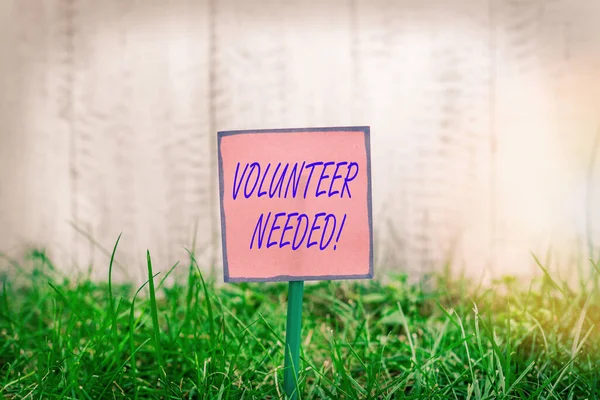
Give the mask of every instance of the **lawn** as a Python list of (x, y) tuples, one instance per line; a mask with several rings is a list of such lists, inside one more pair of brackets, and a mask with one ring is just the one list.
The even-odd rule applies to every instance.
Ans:
[[(591, 276), (573, 290), (552, 278), (551, 273), (540, 262), (540, 278), (522, 283), (509, 277), (485, 287), (465, 278), (452, 278), (445, 268), (426, 285), (407, 283), (406, 275), (388, 275), (386, 280), (317, 282), (305, 284), (300, 375), (298, 383), (299, 399), (488, 399), (493, 398), (600, 399), (600, 296), (597, 289), (600, 271), (590, 263)], [(0, 399), (273, 399), (282, 398), (287, 284), (216, 284), (200, 274), (200, 268), (192, 261), (177, 265), (175, 283), (166, 284), (166, 274), (154, 274), (149, 262), (148, 276), (156, 275), (140, 288), (112, 283), (108, 272), (106, 284), (87, 280), (73, 281), (59, 273), (50, 260), (39, 250), (21, 263), (3, 258), (0, 306)]]

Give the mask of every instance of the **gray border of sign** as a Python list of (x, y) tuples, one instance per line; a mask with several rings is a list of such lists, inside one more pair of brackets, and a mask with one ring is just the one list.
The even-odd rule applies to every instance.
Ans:
[[(370, 126), (345, 126), (343, 127), (322, 127), (300, 128), (263, 129), (247, 130), (239, 130), (221, 131), (217, 132), (219, 190), (220, 202), (222, 246), (224, 274), (224, 282), (228, 283), (247, 282), (272, 282), (305, 281), (318, 281), (356, 279), (371, 279), (374, 277), (373, 258), (373, 229), (372, 206), (372, 188), (371, 165), (370, 136)], [(224, 188), (223, 165), (221, 150), (221, 141), (223, 137), (240, 134), (286, 133), (313, 132), (329, 132), (327, 131), (348, 132), (354, 132), (359, 131), (364, 133), (367, 164), (367, 197), (368, 217), (370, 241), (369, 270), (369, 274), (347, 275), (332, 275), (293, 276), (281, 275), (264, 278), (230, 278), (229, 274), (226, 243), (226, 220), (224, 208)]]

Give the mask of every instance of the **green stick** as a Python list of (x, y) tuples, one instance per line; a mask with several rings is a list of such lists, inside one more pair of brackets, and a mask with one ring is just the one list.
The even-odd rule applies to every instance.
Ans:
[(284, 373), (284, 388), (287, 395), (290, 399), (295, 400), (298, 398), (296, 387), (297, 377), (298, 379), (301, 330), (302, 308), (303, 293), (304, 281), (290, 281), (288, 292), (288, 304), (286, 334), (285, 356)]

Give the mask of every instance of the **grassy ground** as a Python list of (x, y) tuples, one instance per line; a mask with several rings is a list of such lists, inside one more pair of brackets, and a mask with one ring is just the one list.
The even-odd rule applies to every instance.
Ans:
[[(450, 399), (514, 398), (591, 399), (600, 398), (600, 297), (591, 280), (572, 292), (547, 276), (524, 285), (508, 278), (486, 289), (464, 279), (451, 279), (444, 273), (436, 278), (436, 290), (430, 292), (406, 283), (405, 276), (394, 276), (385, 284), (380, 281), (324, 282), (305, 285), (302, 353), (299, 392), (301, 399), (366, 399), (427, 398)], [(202, 278), (196, 265), (182, 266), (188, 276), (179, 284), (165, 285), (160, 274), (140, 288), (80, 281), (74, 283), (59, 275), (42, 253), (34, 253), (29, 268), (14, 263), (3, 281), (0, 302), (0, 399), (100, 399), (109, 398), (170, 399), (268, 399), (283, 398), (282, 386), (287, 285), (283, 284), (230, 284), (218, 287)], [(28, 277), (26, 286), (17, 285), (17, 277)]]

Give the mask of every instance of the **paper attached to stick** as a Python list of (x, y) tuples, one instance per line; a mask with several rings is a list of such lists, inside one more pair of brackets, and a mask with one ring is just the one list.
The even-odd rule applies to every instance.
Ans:
[(218, 132), (219, 179), (221, 208), (221, 224), (225, 282), (369, 279), (373, 277), (373, 240), (371, 194), (370, 128), (361, 127), (339, 127), (230, 131)]

